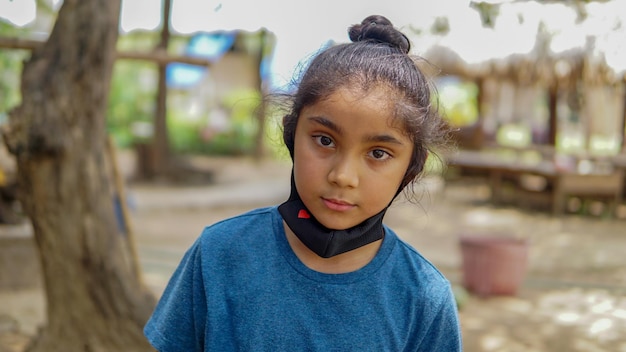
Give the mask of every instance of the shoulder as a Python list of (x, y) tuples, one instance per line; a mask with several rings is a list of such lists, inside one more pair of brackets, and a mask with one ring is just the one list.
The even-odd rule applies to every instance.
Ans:
[(276, 206), (255, 209), (227, 219), (222, 220), (204, 228), (198, 241), (199, 246), (202, 248), (203, 257), (210, 253), (212, 255), (228, 254), (232, 256), (242, 251), (256, 250), (260, 250), (274, 242), (275, 234), (281, 229), (282, 223)]
[(395, 297), (399, 297), (404, 291), (403, 304), (403, 311), (411, 311), (410, 316), (414, 318), (411, 323), (416, 332), (412, 335), (415, 340), (414, 345), (421, 346), (419, 350), (438, 351), (460, 351), (461, 343), (457, 309), (449, 280), (427, 259), (413, 247), (398, 237), (393, 231), (389, 230), (390, 237), (396, 241), (393, 252), (389, 259), (393, 265), (389, 265), (392, 271), (386, 273), (391, 281), (391, 286)]
[(420, 291), (429, 291), (429, 294), (437, 294), (435, 293), (446, 294), (450, 289), (450, 282), (436, 267), (417, 250), (412, 246), (397, 236), (393, 230), (387, 228), (389, 235), (395, 238), (396, 244), (391, 258), (394, 262), (397, 271), (397, 275), (405, 276), (407, 280), (410, 280), (416, 283)]
[(270, 231), (278, 215), (277, 207), (273, 206), (271, 207), (267, 207), (255, 209), (217, 222), (204, 228), (200, 237), (224, 237), (227, 233), (228, 237), (239, 235), (242, 233), (261, 231)]
[(258, 208), (217, 222), (204, 228), (202, 235), (204, 236), (217, 231), (255, 228), (258, 228), (262, 225), (270, 225), (278, 214), (277, 208), (275, 205), (270, 207)]

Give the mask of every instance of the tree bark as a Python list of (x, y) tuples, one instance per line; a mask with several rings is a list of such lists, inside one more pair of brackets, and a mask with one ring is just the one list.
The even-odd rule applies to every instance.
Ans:
[(117, 38), (120, 0), (65, 0), (48, 41), (34, 50), (31, 57), (24, 65), (21, 89), (23, 103), (10, 113), (4, 134), (6, 146), (16, 156), (21, 204), (32, 223), (41, 265), (47, 303), (47, 325), (41, 328), (28, 351), (151, 351), (142, 333), (142, 327), (153, 308), (155, 300), (138, 277), (138, 265), (123, 234), (118, 228), (114, 212), (113, 184), (107, 158), (105, 116)]

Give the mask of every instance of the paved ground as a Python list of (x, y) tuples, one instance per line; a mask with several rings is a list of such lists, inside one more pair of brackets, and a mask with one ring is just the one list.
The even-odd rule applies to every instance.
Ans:
[[(459, 238), (462, 234), (491, 233), (528, 239), (530, 247), (528, 274), (516, 296), (480, 297), (471, 294), (463, 298), (460, 313), (466, 351), (597, 351), (626, 352), (626, 219), (609, 219), (595, 216), (567, 215), (558, 219), (541, 212), (528, 212), (513, 208), (495, 208), (487, 202), (487, 188), (480, 184), (454, 183), (444, 185), (440, 181), (428, 179), (422, 190), (426, 191), (419, 206), (400, 201), (388, 213), (386, 222), (442, 270), (457, 288), (461, 288), (462, 277)], [(158, 296), (183, 253), (205, 225), (255, 207), (277, 203), (288, 197), (289, 165), (281, 163), (255, 163), (245, 160), (211, 160), (209, 166), (218, 171), (215, 184), (210, 186), (179, 187), (152, 185), (130, 185), (133, 225), (146, 282)], [(0, 331), (18, 331), (31, 336), (43, 320), (45, 304), (39, 289), (0, 293)], [(6, 333), (0, 351), (18, 351), (25, 339)]]

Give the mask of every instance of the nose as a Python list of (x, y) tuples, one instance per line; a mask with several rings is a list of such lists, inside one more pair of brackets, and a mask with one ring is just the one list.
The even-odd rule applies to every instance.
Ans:
[(328, 175), (328, 179), (331, 183), (335, 184), (340, 187), (345, 187), (354, 188), (359, 185), (359, 181), (358, 162), (355, 158), (348, 156), (338, 156), (332, 166)]

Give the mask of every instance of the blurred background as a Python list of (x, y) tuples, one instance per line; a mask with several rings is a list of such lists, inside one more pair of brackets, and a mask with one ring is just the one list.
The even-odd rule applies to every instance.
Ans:
[[(160, 65), (166, 65), (167, 101), (166, 119), (168, 147), (180, 153), (247, 154), (271, 152), (276, 144), (256, 141), (261, 130), (269, 141), (275, 136), (276, 122), (270, 111), (261, 120), (253, 118), (259, 97), (270, 92), (291, 92), (301, 68), (315, 52), (335, 43), (346, 41), (346, 28), (372, 13), (383, 13), (408, 35), (413, 43), (412, 52), (430, 61), (445, 116), (455, 126), (460, 127), (460, 146), (477, 148), (494, 145), (517, 147), (547, 146), (552, 152), (567, 155), (616, 155), (623, 149), (623, 80), (626, 64), (624, 41), (625, 31), (620, 14), (624, 5), (617, 1), (440, 1), (433, 3), (395, 0), (385, 4), (352, 2), (266, 1), (173, 1), (167, 12), (167, 34), (163, 33), (163, 3), (159, 0), (122, 1), (119, 44), (120, 58), (115, 66), (107, 123), (117, 145), (124, 148), (151, 143), (156, 134), (154, 121)], [(28, 54), (29, 40), (45, 40), (63, 1), (3, 0), (0, 9), (3, 36), (21, 39), (4, 45), (2, 53), (3, 70), (1, 110), (4, 114), (19, 101), (19, 65)], [(157, 48), (170, 56), (159, 57)]]
[[(626, 351), (626, 195), (625, 92), (626, 62), (626, 1), (422, 0), (354, 1), (218, 0), (122, 0), (119, 21), (119, 35), (106, 116), (106, 129), (114, 147), (115, 160), (123, 185), (115, 208), (118, 222), (131, 224), (144, 279), (157, 297), (185, 251), (205, 225), (254, 207), (277, 204), (289, 195), (290, 161), (281, 141), (281, 110), (263, 98), (292, 93), (302, 69), (319, 50), (348, 40), (347, 28), (371, 14), (385, 15), (412, 40), (412, 53), (425, 59), (417, 63), (433, 78), (438, 109), (454, 128), (454, 147), (429, 160), (426, 172), (417, 190), (421, 195), (419, 206), (400, 200), (387, 215), (387, 223), (444, 272), (455, 287), (467, 351)], [(3, 144), (0, 159), (0, 351), (21, 351), (46, 318), (44, 292), (30, 221), (20, 208), (16, 163)], [(46, 41), (64, 4), (59, 0), (0, 0), (0, 125), (8, 123), (10, 111), (21, 103), (21, 67), (32, 51)]]

